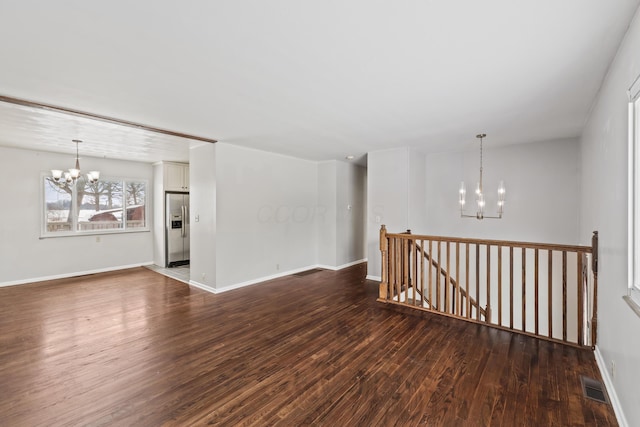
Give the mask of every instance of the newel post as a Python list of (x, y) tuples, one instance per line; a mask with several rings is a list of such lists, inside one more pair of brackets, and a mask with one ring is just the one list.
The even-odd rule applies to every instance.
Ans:
[(379, 298), (383, 300), (387, 300), (389, 292), (388, 285), (389, 287), (388, 266), (388, 246), (387, 233), (385, 225), (383, 224), (380, 229), (380, 239), (381, 263), (381, 282), (379, 286)]
[(598, 231), (594, 231), (592, 238), (592, 271), (594, 276), (593, 287), (593, 307), (591, 323), (591, 347), (595, 350), (597, 335), (597, 327), (598, 285)]

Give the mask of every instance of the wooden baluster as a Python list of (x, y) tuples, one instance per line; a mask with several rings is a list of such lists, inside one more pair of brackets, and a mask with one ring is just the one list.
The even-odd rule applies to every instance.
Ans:
[(382, 256), (381, 265), (381, 278), (382, 280), (379, 286), (379, 298), (386, 300), (388, 299), (389, 289), (389, 269), (388, 262), (389, 264), (388, 255), (388, 242), (386, 234), (386, 229), (385, 225), (381, 225), (380, 234), (380, 248)]
[(432, 269), (433, 251), (433, 247), (432, 243), (433, 243), (431, 239), (429, 239), (429, 263), (428, 267), (429, 273), (428, 281), (429, 293), (429, 301), (430, 309), (434, 309), (433, 298), (432, 286), (433, 278)]
[(490, 258), (491, 246), (487, 244), (486, 247), (486, 301), (485, 322), (491, 323), (490, 313), (491, 311), (491, 307), (490, 300), (491, 302), (490, 289), (490, 285), (491, 281), (490, 276)]
[(548, 249), (548, 337), (551, 338), (553, 337), (553, 301), (553, 251)]
[[(418, 241), (413, 239), (413, 249), (411, 252), (411, 257), (413, 261), (413, 305), (416, 305), (416, 297), (418, 286), (418, 255), (421, 254), (418, 250)], [(422, 299), (422, 294), (420, 294), (420, 298)]]
[(514, 327), (513, 320), (514, 322), (514, 315), (513, 311), (514, 301), (513, 294), (514, 286), (514, 276), (513, 272), (514, 268), (513, 248), (511, 245), (510, 250), (510, 301), (509, 305), (510, 313), (510, 328), (513, 329)]
[(455, 301), (456, 305), (455, 312), (456, 315), (461, 316), (461, 305), (460, 282), (460, 265), (459, 261), (460, 253), (460, 243), (456, 241), (456, 278), (455, 293), (456, 297)]
[(393, 238), (388, 238), (388, 270), (389, 284), (388, 288), (389, 292), (387, 300), (393, 299), (394, 290), (395, 282), (394, 278), (395, 273), (394, 264), (395, 260), (394, 255), (394, 249)]
[(436, 295), (437, 307), (438, 311), (442, 311), (441, 308), (441, 272), (439, 266), (441, 266), (441, 260), (442, 262), (441, 253), (441, 242), (439, 239), (437, 242), (437, 257), (438, 257), (437, 261), (438, 269), (437, 267), (436, 286)]
[(503, 311), (502, 304), (502, 246), (498, 246), (498, 325), (502, 326), (502, 309)]
[(465, 243), (466, 250), (465, 248), (466, 255), (465, 259), (466, 269), (466, 280), (465, 284), (466, 292), (466, 316), (469, 320), (471, 317), (471, 312), (470, 281), (470, 256), (469, 243)]
[(583, 293), (584, 289), (583, 284), (583, 259), (584, 253), (578, 251), (577, 256), (577, 299), (578, 305), (577, 310), (578, 324), (577, 322), (578, 332), (578, 345), (584, 345), (583, 326), (584, 319), (583, 306)]
[(526, 331), (526, 248), (523, 247), (522, 250), (522, 279), (522, 331)]
[(410, 276), (409, 253), (410, 249), (409, 245), (410, 241), (406, 239), (402, 239), (403, 243), (403, 268), (404, 284), (403, 282), (404, 290), (404, 303), (409, 305), (409, 294)]
[(539, 261), (539, 250), (536, 248), (534, 251), (534, 302), (535, 306), (534, 310), (535, 320), (535, 334), (539, 336), (539, 265), (538, 267)]
[(449, 294), (450, 296), (450, 272), (449, 274), (450, 268), (450, 243), (448, 240), (446, 243), (446, 266), (445, 289), (445, 305), (444, 303), (445, 312), (450, 313), (451, 311)]
[(476, 258), (475, 262), (476, 270), (476, 290), (475, 294), (476, 302), (476, 320), (480, 322), (480, 252), (479, 248), (480, 248), (478, 243), (476, 243), (475, 246)]
[(563, 326), (563, 341), (567, 341), (567, 252), (563, 250), (562, 255), (562, 281), (563, 291), (562, 304)]
[(388, 289), (389, 291), (387, 299), (393, 299), (394, 287), (394, 273), (395, 275), (394, 266), (394, 255), (393, 238), (387, 238), (388, 246), (387, 245), (388, 273)]
[(402, 245), (402, 241), (397, 238), (394, 238), (395, 253), (396, 261), (396, 294), (398, 298), (399, 303), (402, 293), (401, 285), (402, 279), (402, 261), (401, 257)]
[(420, 279), (421, 285), (420, 283), (421, 289), (421, 307), (424, 307), (425, 299), (425, 282), (424, 278), (425, 272), (425, 265), (424, 267), (425, 259), (425, 252), (424, 254), (425, 249), (424, 240), (420, 240), (420, 245), (422, 249), (422, 256), (420, 257), (421, 261), (421, 270)]

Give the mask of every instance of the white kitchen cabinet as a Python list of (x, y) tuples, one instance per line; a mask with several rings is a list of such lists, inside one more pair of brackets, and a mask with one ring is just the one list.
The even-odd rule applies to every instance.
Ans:
[(189, 191), (189, 165), (180, 163), (163, 163), (164, 191), (179, 191), (184, 192)]

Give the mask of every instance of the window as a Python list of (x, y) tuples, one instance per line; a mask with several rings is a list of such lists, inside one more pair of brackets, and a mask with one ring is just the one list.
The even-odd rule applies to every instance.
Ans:
[(90, 183), (82, 177), (78, 179), (75, 185), (64, 181), (56, 182), (51, 176), (43, 176), (44, 204), (43, 237), (136, 231), (148, 231), (146, 211), (147, 201), (147, 182), (139, 180), (109, 179), (102, 179), (95, 183)]
[(629, 221), (628, 225), (629, 229), (629, 242), (628, 249), (629, 257), (628, 262), (629, 294), (627, 300), (635, 311), (640, 314), (640, 77), (639, 75), (629, 89), (629, 152), (628, 159), (629, 180), (628, 184), (629, 190), (628, 213)]

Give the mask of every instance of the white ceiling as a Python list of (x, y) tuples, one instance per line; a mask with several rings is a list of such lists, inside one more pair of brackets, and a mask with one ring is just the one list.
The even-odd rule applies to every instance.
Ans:
[[(530, 142), (579, 136), (595, 96), (640, 0), (395, 0), (305, 0), (132, 1), (5, 0), (0, 3), (0, 94), (93, 113), (226, 142), (315, 160), (342, 159), (350, 153), (361, 159), (367, 151), (406, 146), (432, 151), (464, 148), (475, 143), (475, 133), (487, 132), (486, 146)], [(0, 144), (71, 153), (75, 148), (70, 139), (85, 139), (81, 151), (88, 155), (144, 160), (187, 160), (189, 141), (50, 112), (0, 103)]]

